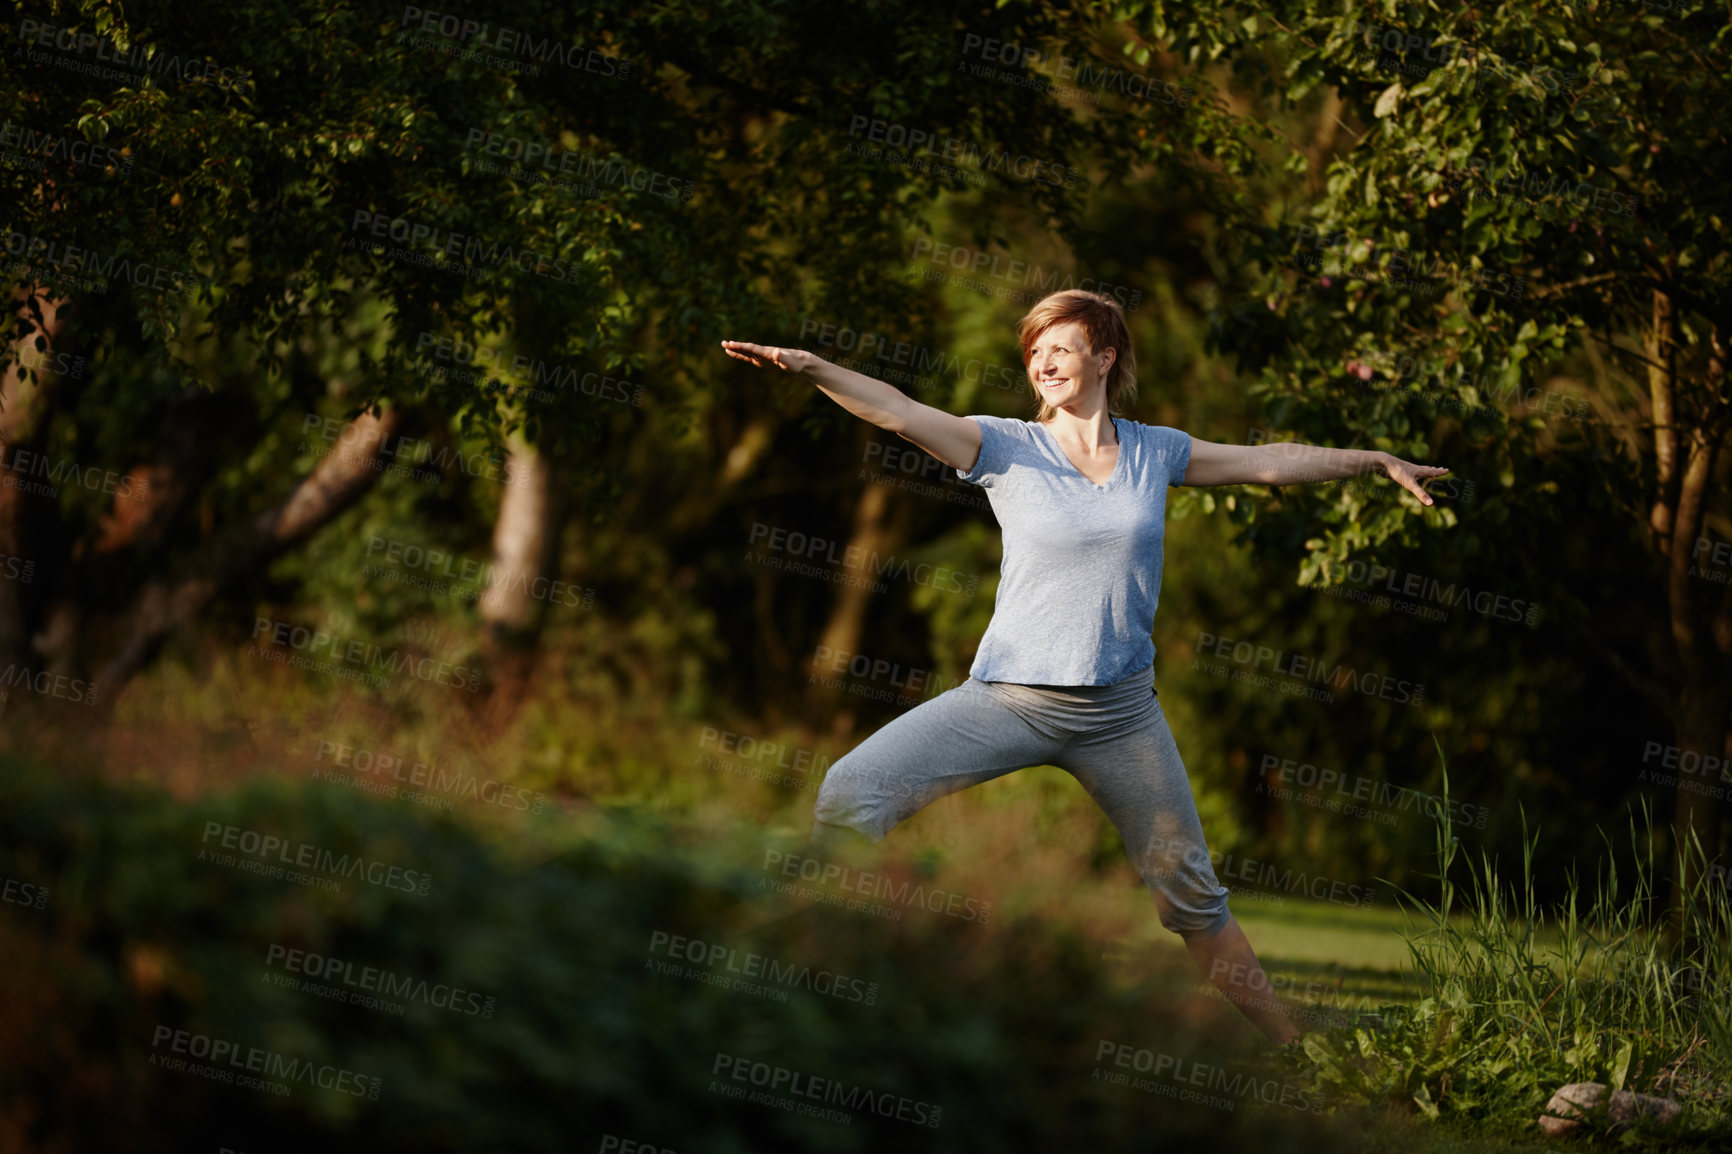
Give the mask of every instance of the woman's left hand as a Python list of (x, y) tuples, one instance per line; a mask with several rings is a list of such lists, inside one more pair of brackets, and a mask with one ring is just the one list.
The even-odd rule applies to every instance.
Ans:
[(1425, 506), (1434, 505), (1434, 499), (1422, 488), (1425, 482), (1448, 473), (1449, 469), (1445, 467), (1415, 464), (1386, 453), (1380, 462), (1388, 476), (1416, 495)]

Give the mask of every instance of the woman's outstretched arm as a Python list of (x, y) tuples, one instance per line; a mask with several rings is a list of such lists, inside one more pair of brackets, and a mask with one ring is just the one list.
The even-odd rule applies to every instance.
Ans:
[(805, 376), (846, 410), (917, 445), (937, 459), (958, 469), (971, 470), (977, 462), (982, 439), (979, 426), (973, 421), (918, 402), (886, 383), (831, 363), (811, 352), (735, 341), (720, 342), (727, 354), (760, 367), (773, 367)]
[(1257, 445), (1234, 445), (1214, 443), (1191, 437), (1191, 456), (1182, 485), (1207, 486), (1256, 483), (1276, 485), (1333, 480), (1372, 472), (1386, 475), (1416, 495), (1424, 505), (1433, 505), (1433, 498), (1423, 489), (1423, 483), (1449, 472), (1448, 468), (1411, 463), (1383, 451), (1336, 448), (1293, 442), (1280, 442)]

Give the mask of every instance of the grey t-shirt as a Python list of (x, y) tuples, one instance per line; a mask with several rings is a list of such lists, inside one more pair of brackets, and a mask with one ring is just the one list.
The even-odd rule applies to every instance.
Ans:
[(1038, 685), (1111, 685), (1152, 665), (1155, 651), (1151, 636), (1162, 574), (1166, 488), (1182, 483), (1190, 457), (1190, 436), (1180, 430), (1112, 417), (1121, 446), (1114, 474), (1099, 487), (1076, 470), (1045, 425), (1020, 419), (971, 414), (983, 434), (980, 455), (972, 470), (956, 470), (960, 479), (982, 486), (1002, 529), (1003, 557), (994, 611), (969, 673), (978, 680)]

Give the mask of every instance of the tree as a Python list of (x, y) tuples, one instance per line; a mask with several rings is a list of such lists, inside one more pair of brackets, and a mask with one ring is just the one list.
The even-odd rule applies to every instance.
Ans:
[[(1661, 10), (1593, 3), (1490, 9), (1421, 4), (1353, 7), (1341, 14), (1309, 0), (1248, 12), (1226, 5), (1189, 6), (1181, 17), (1158, 3), (1132, 3), (1123, 12), (1134, 28), (1177, 54), (1228, 60), (1272, 101), (1294, 107), (1327, 92), (1326, 120), (1339, 116), (1352, 140), (1328, 158), (1323, 185), (1310, 205), (1244, 206), (1230, 229), (1248, 274), (1235, 301), (1217, 316), (1216, 343), (1256, 371), (1271, 423), (1305, 441), (1379, 447), (1411, 459), (1442, 457), (1485, 488), (1470, 526), (1445, 505), (1425, 511), (1390, 486), (1273, 494), (1244, 514), (1253, 541), (1319, 521), (1300, 581), (1330, 581), (1353, 558), (1489, 554), (1512, 559), (1632, 688), (1667, 708), (1681, 749), (1723, 758), (1732, 708), (1732, 589), (1697, 564), (1712, 524), (1727, 532), (1725, 443), (1732, 417), (1726, 382), (1728, 291), (1732, 265), (1722, 238), (1732, 180), (1726, 127), (1715, 117), (1732, 75), (1725, 11), (1690, 1)], [(1607, 547), (1626, 541), (1648, 556), (1652, 592), (1635, 604), (1607, 604), (1522, 548), (1536, 521), (1594, 517)], [(1697, 838), (1713, 857), (1724, 842), (1709, 799), (1680, 772), (1673, 832), (1680, 847)], [(1594, 365), (1591, 422), (1547, 420), (1585, 402), (1559, 379), (1570, 355)], [(1290, 142), (1286, 162), (1300, 172), (1316, 163), (1303, 142)], [(1530, 412), (1516, 419), (1491, 402), (1513, 399)], [(1679, 854), (1674, 901), (1692, 881)], [(1277, 45), (1281, 75), (1257, 70)], [(1456, 530), (1425, 545), (1419, 526)]]
[[(78, 445), (76, 467), (115, 471), (161, 499), (56, 505), (36, 524), (0, 504), (0, 544), (37, 559), (46, 580), (0, 606), (0, 657), (31, 662), (27, 636), (49, 635), (57, 663), (107, 676), (107, 703), (168, 637), (216, 598), (257, 588), (265, 562), (343, 512), (381, 469), (420, 464), (402, 453), (439, 453), (449, 481), (468, 483), (443, 447), (453, 438), (546, 463), (573, 493), (607, 488), (646, 375), (672, 385), (725, 334), (775, 330), (802, 313), (910, 323), (919, 308), (903, 287), (904, 228), (939, 193), (985, 178), (997, 199), (1028, 200), (1058, 223), (1074, 220), (1083, 188), (1023, 175), (1029, 155), (1052, 169), (1129, 131), (1108, 121), (1080, 134), (1069, 112), (1015, 86), (952, 84), (958, 23), (1029, 40), (1062, 28), (1067, 10), (1042, 6), (1004, 14), (983, 2), (959, 12), (816, 8), (795, 3), (567, 6), (526, 0), (492, 8), (484, 22), (391, 3), (305, 7), (267, 1), (202, 9), (82, 0), (21, 20), (3, 70), (6, 116), (29, 163), (5, 168), (6, 237), (21, 314), (7, 381), (7, 460), (38, 436)], [(299, 495), (324, 484), (318, 452), (292, 452), (299, 422), (324, 416), (391, 433), (316, 511)], [(517, 579), (550, 564), (558, 501), (533, 501), (503, 513), (498, 567)], [(309, 516), (286, 539), (259, 528), (285, 501)], [(53, 371), (47, 347), (76, 347), (90, 368), (81, 378)], [(527, 628), (498, 596), (487, 603), (499, 636)], [(676, 413), (718, 377), (661, 394)], [(887, 83), (879, 61), (895, 55), (910, 64), (909, 79)], [(906, 156), (864, 143), (925, 133)], [(49, 320), (61, 300), (78, 303), (71, 332)], [(958, 170), (928, 166), (941, 147), (969, 160)], [(96, 548), (117, 518), (132, 526), (110, 549)], [(729, 446), (718, 446), (710, 471), (725, 479)], [(215, 446), (197, 432), (219, 426), (233, 440)], [(226, 561), (206, 569), (220, 537)]]

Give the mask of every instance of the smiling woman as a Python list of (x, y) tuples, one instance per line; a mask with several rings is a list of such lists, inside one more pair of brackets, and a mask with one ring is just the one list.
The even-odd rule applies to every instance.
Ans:
[(918, 445), (984, 490), (1003, 532), (1003, 561), (994, 610), (966, 682), (904, 713), (832, 765), (815, 803), (813, 838), (844, 828), (880, 841), (895, 826), (938, 798), (1028, 766), (1051, 764), (1071, 772), (1108, 815), (1153, 898), (1161, 924), (1181, 936), (1205, 976), (1273, 1041), (1285, 1044), (1298, 1036), (1289, 1007), (1268, 997), (1269, 981), (1227, 904), (1228, 891), (1216, 877), (1182, 760), (1153, 686), (1153, 622), (1162, 578), (1166, 490), (1173, 486), (1321, 480), (1379, 467), (1430, 504), (1419, 482), (1448, 470), (1409, 464), (1383, 453), (1301, 446), (1231, 446), (1197, 440), (1182, 431), (1111, 415), (1135, 399), (1136, 363), (1121, 306), (1103, 294), (1070, 289), (1043, 297), (1018, 324), (1019, 340), (1038, 416), (1032, 421), (984, 415), (956, 416), (915, 401), (887, 384), (834, 365), (809, 352), (724, 340), (729, 356), (802, 374), (849, 411)]
[(1072, 291), (1050, 294), (1035, 305), (1018, 323), (1019, 345), (1040, 405), (1037, 422), (1044, 424), (1058, 418), (1066, 406), (1087, 398), (1097, 380), (1102, 387), (1106, 411), (1121, 414), (1137, 399), (1136, 358), (1122, 310), (1102, 294)]

